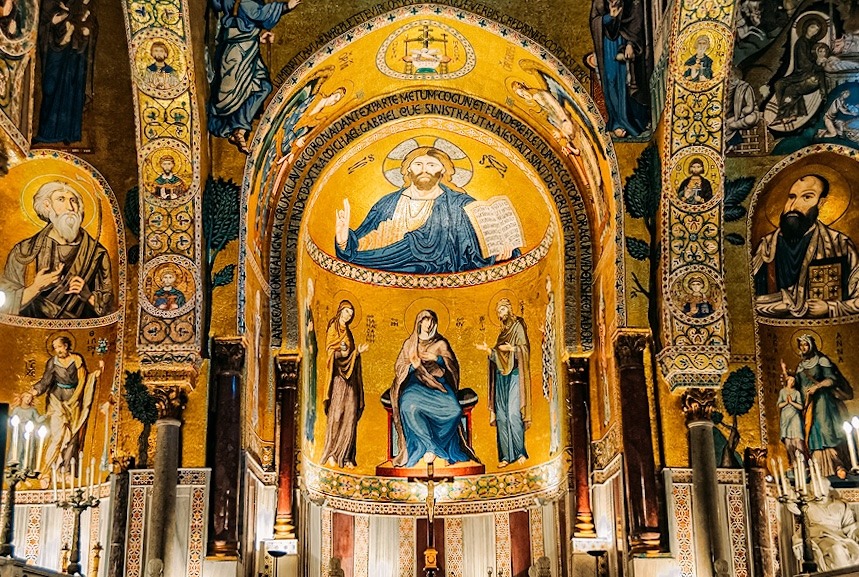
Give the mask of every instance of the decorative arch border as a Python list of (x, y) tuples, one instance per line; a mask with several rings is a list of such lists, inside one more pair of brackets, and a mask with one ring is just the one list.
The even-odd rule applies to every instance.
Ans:
[[(592, 285), (594, 265), (589, 223), (583, 200), (565, 164), (543, 138), (523, 124), (516, 133), (487, 114), (479, 117), (479, 128), (521, 148), (518, 152), (524, 156), (549, 190), (560, 222), (565, 254), (565, 342), (568, 348), (591, 350), (593, 346)], [(334, 122), (312, 141), (307, 143), (302, 153), (294, 163), (274, 212), (269, 263), (270, 303), (272, 346), (284, 345), (295, 346), (298, 342), (298, 312), (296, 289), (297, 253), (301, 248), (300, 225), (317, 179), (324, 173), (327, 166), (350, 139), (348, 133), (351, 128), (347, 123)], [(391, 118), (392, 114), (399, 115), (399, 107), (384, 108), (376, 106), (377, 99), (364, 104), (354, 115), (371, 124), (375, 118), (383, 118), (388, 122), (395, 122), (401, 118)], [(475, 98), (462, 96), (468, 100), (452, 107), (467, 113), (462, 120), (473, 118), (478, 109), (493, 106)], [(451, 94), (441, 90), (433, 90), (443, 94)], [(411, 98), (406, 90), (404, 98)], [(423, 94), (431, 91), (419, 89)]]
[[(621, 327), (627, 324), (622, 196), (622, 185), (614, 146), (596, 105), (570, 70), (572, 59), (560, 46), (548, 39), (539, 31), (517, 20), (471, 0), (440, 0), (432, 4), (416, 0), (391, 0), (349, 18), (319, 37), (285, 65), (274, 80), (274, 84), (280, 87), (259, 124), (251, 145), (252, 153), (247, 160), (242, 185), (242, 214), (247, 215), (248, 199), (254, 176), (253, 166), (260, 151), (262, 139), (269, 129), (275, 112), (302, 80), (306, 79), (316, 64), (341, 50), (374, 28), (376, 22), (387, 23), (424, 13), (435, 16), (448, 13), (459, 20), (478, 26), (524, 48), (554, 72), (586, 112), (600, 139), (592, 143), (604, 152), (610, 175), (603, 188), (611, 187), (616, 208), (615, 214), (614, 257), (616, 305), (616, 326)], [(260, 273), (263, 267), (247, 249), (248, 237), (248, 224), (244, 220), (240, 227), (239, 252), (239, 270), (237, 286), (238, 332), (243, 335), (246, 330), (245, 321), (246, 296), (243, 289), (248, 265)], [(260, 282), (272, 285), (271, 296), (276, 297), (280, 287), (261, 275)], [(588, 299), (582, 306), (592, 307), (590, 279), (581, 286), (587, 286)], [(272, 314), (272, 328), (280, 331), (283, 324), (277, 325)], [(279, 298), (272, 298), (272, 310), (279, 305)], [(594, 323), (590, 323), (585, 329), (592, 335)], [(591, 263), (591, 271), (595, 270), (596, 263)], [(291, 328), (297, 332), (297, 323)], [(595, 207), (599, 201), (594, 199)]]

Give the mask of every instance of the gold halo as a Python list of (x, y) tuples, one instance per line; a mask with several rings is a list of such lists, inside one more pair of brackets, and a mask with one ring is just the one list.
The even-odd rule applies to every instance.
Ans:
[(852, 201), (852, 187), (849, 180), (840, 172), (834, 168), (818, 163), (801, 164), (795, 163), (784, 168), (777, 177), (766, 184), (766, 194), (767, 198), (766, 215), (768, 221), (774, 227), (778, 229), (781, 215), (784, 209), (784, 202), (773, 202), (772, 195), (783, 194), (785, 199), (789, 189), (800, 177), (813, 174), (817, 174), (828, 180), (830, 186), (828, 195), (824, 204), (820, 209), (818, 220), (825, 225), (830, 225), (839, 220), (847, 211)]
[(160, 288), (164, 288), (161, 282), (161, 278), (165, 272), (172, 272), (176, 282), (173, 286), (177, 284), (185, 282), (185, 275), (183, 269), (172, 263), (166, 263), (159, 266), (152, 272), (153, 283)]
[(443, 336), (449, 327), (450, 313), (448, 309), (443, 303), (436, 299), (431, 297), (422, 297), (414, 301), (405, 309), (403, 326), (407, 334), (411, 334), (414, 329), (414, 322), (418, 313), (424, 310), (431, 310), (436, 313), (438, 320), (437, 332)]
[(71, 332), (67, 331), (61, 331), (49, 335), (46, 341), (46, 350), (49, 356), (53, 357), (55, 353), (52, 345), (53, 341), (60, 337), (67, 337), (71, 342), (71, 348), (70, 353), (75, 351), (76, 345), (76, 340), (74, 336)]
[(80, 226), (85, 229), (91, 225), (99, 209), (100, 199), (91, 193), (85, 183), (90, 184), (78, 175), (73, 179), (69, 175), (48, 173), (35, 176), (22, 186), (20, 200), (21, 211), (27, 218), (31, 222), (39, 228), (43, 228), (47, 224), (38, 215), (33, 206), (33, 198), (40, 187), (49, 182), (60, 182), (79, 193), (83, 200), (85, 217)]
[(799, 337), (805, 334), (808, 334), (814, 337), (818, 350), (821, 351), (825, 348), (823, 344), (823, 340), (819, 333), (809, 328), (802, 328), (795, 331), (791, 336), (790, 346), (796, 356), (800, 359), (802, 358), (802, 354), (798, 347), (797, 341)]
[[(333, 316), (335, 314), (340, 302), (345, 300), (350, 302), (353, 306), (354, 314), (351, 323), (352, 326), (356, 326), (360, 321), (362, 317), (362, 308), (360, 302), (354, 294), (345, 290), (339, 290), (334, 295), (333, 302), (334, 304), (330, 314)], [(331, 318), (331, 317), (325, 319), (326, 327)]]
[(425, 146), (437, 148), (448, 154), (454, 167), (455, 172), (451, 180), (456, 187), (463, 188), (469, 183), (473, 175), (474, 167), (468, 155), (458, 146), (447, 139), (435, 136), (423, 135), (404, 140), (395, 146), (388, 154), (382, 164), (383, 175), (388, 182), (399, 188), (404, 184), (401, 172), (402, 161), (411, 152), (417, 148)]
[(489, 322), (495, 326), (500, 326), (500, 322), (498, 319), (496, 310), (497, 304), (501, 299), (506, 298), (510, 300), (513, 306), (513, 310), (511, 312), (515, 315), (519, 315), (517, 310), (519, 299), (511, 289), (504, 288), (497, 292), (490, 299), (487, 311), (487, 318)]
[(701, 272), (696, 271), (688, 274), (682, 282), (684, 287), (689, 293), (693, 292), (689, 286), (689, 285), (693, 279), (702, 279), (704, 286), (701, 293), (708, 294), (710, 289), (710, 280), (705, 274)]

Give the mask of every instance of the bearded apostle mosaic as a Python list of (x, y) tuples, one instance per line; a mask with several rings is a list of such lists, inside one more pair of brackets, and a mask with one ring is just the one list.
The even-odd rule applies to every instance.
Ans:
[(112, 312), (116, 307), (110, 256), (100, 240), (102, 224), (100, 217), (93, 234), (83, 225), (86, 215), (84, 197), (76, 184), (57, 179), (42, 183), (29, 198), (22, 198), (22, 204), (27, 203), (43, 225), (37, 233), (16, 243), (7, 255), (0, 286), (4, 299), (0, 311), (8, 314), (43, 319), (78, 319), (100, 317)]
[(859, 253), (852, 238), (840, 229), (845, 224), (843, 219), (852, 196), (848, 180), (836, 171), (823, 165), (808, 166), (805, 170), (792, 172), (788, 177), (771, 183), (763, 211), (776, 229), (764, 232), (757, 242), (752, 259), (752, 271), (755, 294), (755, 308), (759, 316), (773, 318), (834, 318), (859, 313)]
[(479, 202), (462, 187), (471, 179), (473, 165), (465, 152), (447, 140), (436, 139), (433, 146), (420, 146), (411, 138), (394, 149), (386, 160), (391, 167), (384, 171), (386, 179), (398, 189), (385, 195), (373, 205), (356, 228), (351, 228), (352, 216), (348, 196), (336, 212), (335, 233), (336, 258), (364, 267), (393, 272), (430, 274), (463, 272), (490, 266), (519, 256), (525, 243), (522, 228), (517, 213), (507, 196), (497, 195)]

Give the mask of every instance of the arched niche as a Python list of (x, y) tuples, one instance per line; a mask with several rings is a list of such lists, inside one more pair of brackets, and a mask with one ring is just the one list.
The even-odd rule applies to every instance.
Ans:
[[(123, 331), (126, 301), (126, 259), (123, 223), (117, 200), (103, 177), (92, 166), (72, 155), (58, 151), (36, 150), (12, 166), (0, 182), (0, 195), (7, 209), (0, 216), (0, 258), (4, 264), (0, 278), (0, 337), (11, 362), (0, 401), (10, 404), (10, 414), (48, 429), (42, 451), (32, 451), (33, 465), (42, 472), (39, 478), (27, 482), (28, 488), (49, 488), (55, 467), (70, 467), (72, 456), (80, 463), (81, 453), (85, 456), (84, 475), (88, 478), (91, 460), (95, 460), (94, 478), (100, 479), (116, 450), (119, 404), (109, 402), (118, 397), (122, 373)], [(24, 450), (23, 425), (18, 428), (20, 451)]]
[[(750, 250), (750, 291), (754, 313), (762, 440), (769, 445), (770, 455), (784, 460), (786, 469), (791, 464), (796, 450), (808, 450), (827, 476), (835, 474), (839, 466), (851, 468), (842, 420), (859, 412), (854, 391), (859, 384), (859, 374), (850, 360), (850, 352), (859, 346), (859, 252), (855, 243), (859, 235), (859, 221), (852, 207), (859, 190), (859, 152), (836, 144), (804, 148), (775, 164), (756, 186), (751, 200), (747, 230)], [(811, 407), (807, 413), (793, 412), (790, 405), (778, 407), (788, 399)], [(832, 386), (817, 392), (809, 390), (815, 381), (831, 379)]]
[[(457, 6), (415, 4), (382, 14), (377, 11), (361, 14), (330, 35), (289, 73), (259, 124), (243, 180), (243, 221), (240, 263), (240, 330), (255, 328), (268, 315), (271, 349), (302, 352), (302, 406), (314, 408), (315, 418), (302, 411), (308, 486), (325, 493), (324, 486), (351, 486), (369, 479), (393, 479), (377, 468), (387, 459), (388, 430), (381, 396), (390, 384), (397, 352), (411, 331), (416, 313), (424, 305), (447, 318), (445, 332), (479, 398), (472, 412), (475, 449), (491, 484), (508, 475), (518, 488), (507, 497), (559, 490), (563, 467), (557, 447), (552, 448), (549, 403), (543, 395), (542, 345), (547, 305), (546, 277), (550, 280), (555, 300), (555, 375), (563, 375), (560, 365), (564, 352), (590, 352), (594, 343), (592, 287), (597, 274), (608, 289), (602, 302), (606, 328), (624, 324), (619, 181), (613, 152), (596, 109), (564, 64), (532, 38), (534, 32), (507, 20), (502, 24)], [(454, 160), (460, 175), (471, 172), (471, 180), (456, 185), (480, 202), (499, 195), (511, 198), (526, 238), (515, 258), (471, 269), (423, 274), (410, 270), (380, 270), (378, 266), (349, 262), (333, 246), (333, 214), (346, 195), (353, 203), (350, 229), (358, 227), (376, 201), (399, 186), (385, 177), (403, 157), (391, 152), (409, 138), (424, 146), (446, 141), (465, 153)], [(531, 344), (531, 406), (537, 408), (525, 438), (530, 458), (507, 468), (499, 467), (494, 428), (489, 426), (487, 357), (475, 348), (477, 334), (493, 345), (498, 333), (492, 322), (497, 293), (511, 294), (516, 315), (524, 317)], [(380, 342), (366, 351), (373, 384), (365, 390), (365, 411), (358, 432), (368, 443), (356, 446), (356, 470), (321, 466), (326, 419), (323, 403), (328, 388), (324, 333), (341, 300), (353, 300), (360, 339)], [(411, 50), (407, 41), (442, 30), (450, 45)], [(317, 362), (312, 362), (306, 332), (311, 315), (316, 336)], [(257, 304), (249, 299), (259, 290), (271, 300)], [(308, 280), (314, 281), (314, 298), (307, 299)], [(311, 391), (309, 371), (316, 370), (315, 392)], [(401, 495), (403, 504), (415, 501), (416, 494)]]

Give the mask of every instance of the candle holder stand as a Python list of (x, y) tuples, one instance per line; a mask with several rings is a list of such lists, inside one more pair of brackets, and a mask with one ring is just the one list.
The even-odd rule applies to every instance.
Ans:
[(56, 505), (63, 509), (71, 509), (74, 515), (74, 520), (71, 549), (66, 573), (70, 575), (81, 575), (81, 539), (80, 522), (82, 513), (87, 509), (99, 506), (99, 499), (94, 496), (91, 487), (89, 496), (85, 496), (85, 491), (81, 488), (71, 489), (70, 494), (65, 498), (57, 501)]
[(12, 557), (14, 553), (14, 547), (12, 543), (14, 532), (14, 513), (16, 489), (18, 484), (29, 479), (33, 479), (38, 477), (40, 473), (26, 466), (22, 467), (18, 462), (13, 462), (7, 465), (6, 474), (6, 481), (8, 485), (6, 492), (5, 501), (0, 519), (0, 556), (5, 557)]
[(797, 517), (800, 525), (801, 537), (803, 548), (802, 569), (802, 573), (815, 573), (819, 570), (817, 564), (814, 560), (813, 552), (808, 532), (807, 521), (807, 510), (810, 503), (822, 501), (823, 497), (807, 494), (798, 493), (794, 491), (791, 495), (781, 495), (777, 497), (778, 501), (786, 506), (793, 515)]

